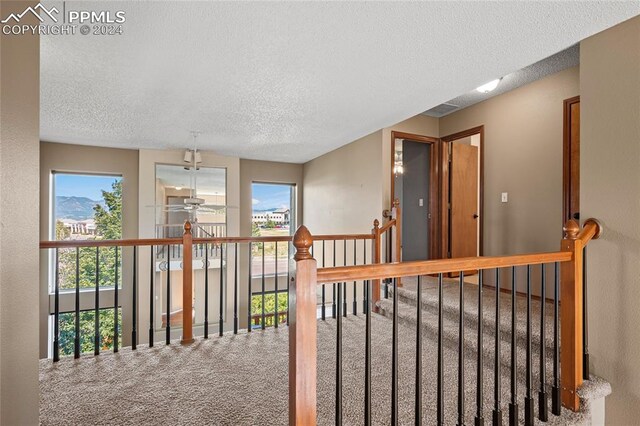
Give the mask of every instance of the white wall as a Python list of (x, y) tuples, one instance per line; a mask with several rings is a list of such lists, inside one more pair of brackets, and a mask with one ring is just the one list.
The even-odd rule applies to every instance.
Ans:
[(637, 424), (640, 417), (640, 327), (640, 308), (640, 194), (640, 16), (585, 40), (581, 44), (581, 214), (583, 218), (594, 217), (600, 219), (605, 227), (603, 237), (591, 243), (588, 249), (588, 274), (589, 344), (592, 372), (611, 382), (613, 393), (606, 399), (606, 424), (617, 425)]
[[(39, 250), (38, 212), (39, 198), (39, 38), (34, 36), (2, 36), (0, 65), (0, 246), (0, 425), (38, 425), (39, 409), (38, 356), (38, 271), (37, 254)], [(0, 16), (22, 11), (30, 2), (4, 2), (0, 3)], [(24, 23), (36, 24), (35, 19), (27, 18)]]

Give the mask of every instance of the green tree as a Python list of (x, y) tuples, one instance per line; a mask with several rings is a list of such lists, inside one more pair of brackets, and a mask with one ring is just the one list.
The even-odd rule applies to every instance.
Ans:
[(57, 219), (56, 224), (56, 240), (65, 240), (69, 238), (70, 236), (70, 230), (64, 226), (63, 222)]
[(122, 180), (116, 180), (112, 185), (112, 191), (102, 191), (103, 198), (106, 207), (99, 205), (94, 206), (94, 217), (97, 234), (103, 239), (118, 239), (122, 238)]
[(276, 227), (276, 223), (271, 219), (269, 218), (266, 222), (264, 226), (264, 227), (268, 229), (272, 229)]

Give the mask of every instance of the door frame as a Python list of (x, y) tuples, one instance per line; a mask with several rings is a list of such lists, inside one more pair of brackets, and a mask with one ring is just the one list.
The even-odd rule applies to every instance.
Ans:
[(449, 257), (449, 160), (449, 144), (453, 141), (478, 134), (480, 135), (480, 167), (479, 172), (480, 176), (479, 181), (479, 210), (478, 214), (480, 219), (479, 226), (479, 256), (483, 256), (484, 251), (484, 158), (485, 148), (484, 125), (471, 128), (442, 137), (441, 138), (442, 143), (441, 150), (441, 177), (442, 181), (441, 188), (441, 200), (440, 200), (442, 224), (440, 232), (442, 237), (440, 249), (444, 259)]
[[(562, 226), (571, 218), (571, 194), (572, 172), (571, 167), (572, 161), (576, 152), (572, 150), (571, 144), (572, 140), (571, 135), (571, 108), (575, 103), (580, 104), (580, 95), (563, 100), (563, 219)], [(578, 161), (579, 159), (579, 146), (578, 148)], [(579, 171), (578, 173), (578, 183), (579, 181)]]
[(414, 134), (397, 131), (391, 131), (390, 156), (390, 185), (391, 203), (395, 198), (395, 182), (393, 170), (395, 165), (395, 139), (405, 139), (417, 142), (431, 145), (431, 150), (429, 170), (429, 214), (431, 218), (428, 224), (428, 238), (429, 236), (428, 253), (429, 259), (437, 259), (442, 257), (439, 242), (441, 238), (440, 213), (441, 209), (440, 205), (441, 195), (440, 190), (442, 186), (441, 181), (440, 159), (441, 151), (441, 140), (436, 137)]

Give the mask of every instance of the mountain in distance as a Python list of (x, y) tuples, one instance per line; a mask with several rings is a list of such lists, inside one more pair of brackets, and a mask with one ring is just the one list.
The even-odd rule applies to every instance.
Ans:
[(103, 200), (96, 201), (86, 197), (68, 196), (56, 196), (55, 205), (56, 217), (60, 219), (64, 218), (68, 219), (79, 220), (93, 219), (94, 215), (94, 206), (99, 204), (104, 205)]

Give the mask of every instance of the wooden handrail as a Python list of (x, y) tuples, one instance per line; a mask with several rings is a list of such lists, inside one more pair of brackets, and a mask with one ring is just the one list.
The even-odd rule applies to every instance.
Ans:
[[(72, 240), (50, 241), (40, 241), (40, 249), (57, 248), (110, 247), (117, 246), (121, 247), (136, 246), (151, 246), (174, 245), (180, 245), (184, 242), (182, 238), (160, 238), (156, 239), (129, 239), (107, 240)], [(285, 242), (292, 241), (293, 236), (266, 236), (262, 237), (222, 237), (200, 238), (192, 238), (193, 244), (216, 243), (251, 243)], [(313, 241), (332, 240), (374, 240), (373, 234), (336, 234), (334, 235), (318, 235), (313, 237)]]
[(116, 246), (120, 247), (139, 246), (145, 246), (180, 245), (184, 242), (182, 238), (165, 238), (161, 239), (130, 239), (108, 240), (72, 240), (50, 241), (40, 241), (40, 249), (57, 248), (67, 248), (100, 247), (112, 247)]
[(396, 224), (396, 220), (394, 219), (390, 219), (386, 224), (379, 228), (379, 233), (382, 234), (388, 230), (390, 228)]
[(588, 218), (584, 223), (583, 228), (577, 237), (581, 242), (584, 247), (593, 239), (597, 239), (601, 236), (603, 229), (602, 225), (598, 220), (593, 218)]
[(572, 258), (572, 254), (564, 251), (519, 255), (484, 257), (457, 258), (421, 261), (414, 261), (397, 263), (326, 268), (317, 269), (317, 283), (327, 283), (360, 280), (377, 280), (391, 277), (395, 278), (453, 272), (464, 270), (488, 269), (558, 262), (569, 262)]

